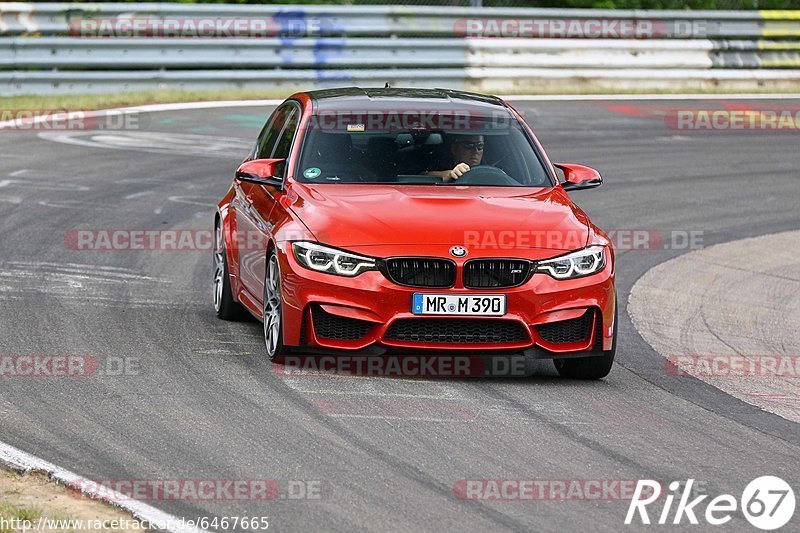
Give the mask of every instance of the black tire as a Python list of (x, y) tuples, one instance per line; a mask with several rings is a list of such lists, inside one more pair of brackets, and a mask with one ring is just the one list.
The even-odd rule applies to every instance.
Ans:
[(215, 224), (215, 229), (214, 233), (215, 237), (213, 262), (214, 266), (214, 283), (213, 287), (214, 293), (214, 307), (217, 317), (224, 320), (237, 321), (246, 320), (249, 316), (245, 309), (233, 298), (224, 239), (219, 220)]
[(557, 358), (553, 359), (554, 364), (560, 376), (565, 378), (589, 380), (596, 380), (606, 377), (612, 369), (616, 351), (618, 324), (617, 318), (618, 314), (615, 301), (615, 310), (614, 327), (612, 349), (608, 351), (603, 351), (601, 355), (597, 355), (588, 357), (572, 358)]
[(263, 303), (263, 320), (265, 349), (271, 362), (282, 363), (284, 356), (290, 351), (283, 343), (283, 323), (282, 300), (282, 290), (280, 276), (280, 268), (275, 251), (271, 250), (267, 257), (265, 273)]

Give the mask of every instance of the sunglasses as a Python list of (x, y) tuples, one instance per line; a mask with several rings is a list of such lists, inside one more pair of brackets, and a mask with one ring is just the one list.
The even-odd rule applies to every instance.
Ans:
[(478, 149), (476, 150), (481, 151), (484, 149), (485, 143), (483, 142), (462, 142), (457, 144), (461, 145), (460, 146), (468, 150), (473, 150)]

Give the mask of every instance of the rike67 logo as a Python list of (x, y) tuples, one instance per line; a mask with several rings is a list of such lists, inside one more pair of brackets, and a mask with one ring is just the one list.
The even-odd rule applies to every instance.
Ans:
[[(665, 495), (663, 507), (659, 511), (654, 503), (662, 497), (662, 486), (657, 480), (638, 480), (624, 523), (629, 526), (637, 515), (642, 524), (651, 525), (651, 518), (647, 510), (654, 512), (653, 521), (658, 524), (681, 524), (684, 516), (692, 526), (699, 524), (698, 515), (711, 525), (723, 525), (731, 521), (738, 508), (750, 524), (761, 530), (775, 530), (784, 526), (793, 518), (796, 504), (795, 495), (790, 485), (780, 478), (773, 476), (763, 476), (753, 480), (747, 485), (738, 501), (733, 495), (723, 494), (715, 497), (707, 502), (703, 514), (698, 507), (710, 496), (701, 494), (692, 500), (694, 479), (688, 479), (680, 493), (681, 483), (674, 481), (668, 485), (669, 492)], [(677, 496), (678, 502), (673, 514), (673, 504)]]

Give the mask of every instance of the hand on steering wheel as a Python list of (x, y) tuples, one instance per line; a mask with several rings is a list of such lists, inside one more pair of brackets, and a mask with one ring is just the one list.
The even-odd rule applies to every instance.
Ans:
[(444, 182), (448, 182), (456, 180), (461, 177), (465, 173), (470, 171), (470, 166), (465, 163), (460, 163), (451, 170), (446, 174), (442, 178)]
[(487, 165), (478, 165), (463, 174), (457, 184), (481, 185), (490, 186), (504, 186), (519, 185), (519, 183), (512, 178), (501, 169)]

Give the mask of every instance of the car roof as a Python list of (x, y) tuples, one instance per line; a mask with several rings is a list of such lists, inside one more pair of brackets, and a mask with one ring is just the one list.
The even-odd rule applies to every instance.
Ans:
[(362, 111), (404, 109), (418, 109), (433, 111), (442, 109), (453, 110), (507, 109), (506, 104), (498, 97), (448, 89), (392, 88), (374, 88), (344, 87), (340, 88), (311, 91), (305, 93), (314, 102), (314, 113), (334, 111), (355, 110)]

